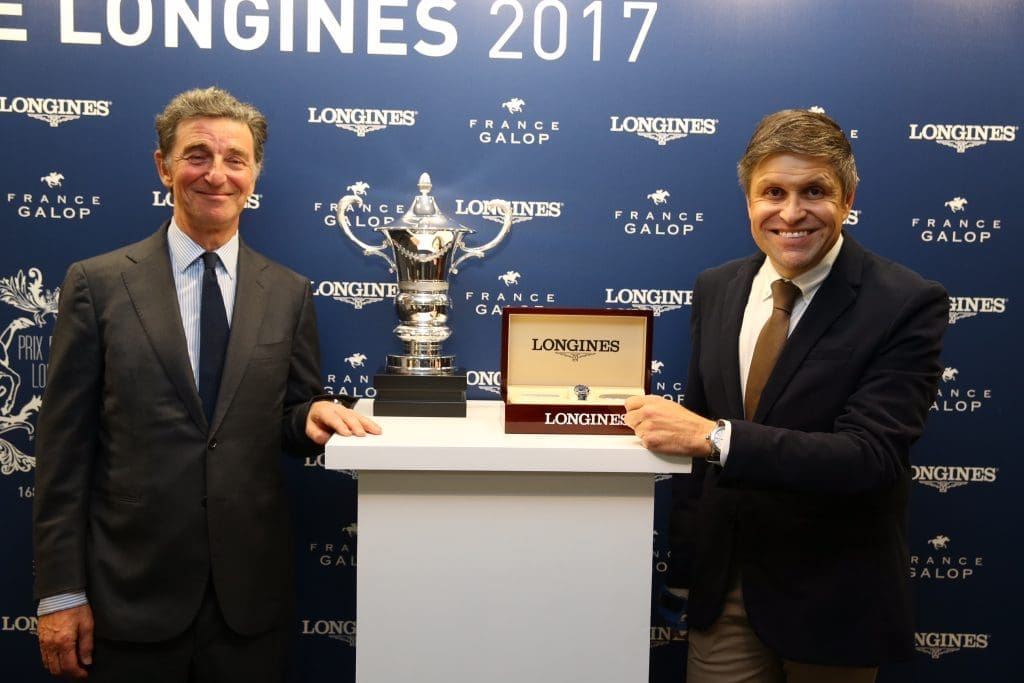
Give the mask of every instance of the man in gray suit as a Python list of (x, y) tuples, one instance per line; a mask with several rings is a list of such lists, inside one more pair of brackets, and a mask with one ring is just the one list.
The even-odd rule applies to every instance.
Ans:
[(297, 454), (315, 453), (332, 433), (361, 436), (381, 431), (374, 422), (320, 395), (318, 336), (309, 280), (251, 250), (238, 236), (239, 219), (261, 170), (267, 120), (255, 109), (216, 87), (178, 94), (156, 119), (159, 147), (155, 154), (157, 172), (174, 197), (174, 217), (144, 241), (72, 265), (63, 284), (45, 394), (37, 426), (36, 496), (34, 501), (35, 595), (40, 600), (38, 632), (44, 666), (55, 675), (104, 681), (280, 681), (283, 674), (287, 622), (293, 594), (289, 525), (279, 459), (281, 448)]

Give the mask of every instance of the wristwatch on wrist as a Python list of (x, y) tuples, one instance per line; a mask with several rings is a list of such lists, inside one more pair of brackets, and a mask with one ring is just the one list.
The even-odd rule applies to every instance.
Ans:
[(706, 458), (709, 462), (721, 464), (721, 447), (725, 432), (726, 424), (724, 420), (718, 419), (716, 423), (715, 427), (707, 434), (705, 438), (709, 445), (710, 449), (710, 455)]

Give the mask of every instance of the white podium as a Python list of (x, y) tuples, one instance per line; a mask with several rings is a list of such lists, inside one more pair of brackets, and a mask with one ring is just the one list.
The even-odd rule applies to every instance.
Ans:
[[(326, 468), (358, 471), (357, 627), (356, 678), (358, 683), (641, 683), (648, 680), (649, 639), (655, 474), (690, 472), (690, 459), (652, 454), (634, 436), (504, 435), (501, 401), (470, 401), (466, 418), (379, 417), (384, 435), (364, 438), (332, 438), (326, 448)], [(371, 414), (371, 402), (361, 401), (357, 409)]]

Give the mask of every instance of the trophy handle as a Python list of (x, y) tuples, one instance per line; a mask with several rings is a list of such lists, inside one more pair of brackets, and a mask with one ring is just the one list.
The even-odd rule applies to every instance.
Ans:
[(461, 242), (461, 237), (457, 246), (461, 248), (463, 252), (449, 267), (452, 274), (458, 274), (458, 265), (468, 258), (473, 257), (482, 258), (486, 252), (495, 247), (506, 237), (512, 224), (512, 208), (509, 202), (499, 199), (493, 199), (486, 202), (485, 208), (496, 208), (503, 213), (503, 224), (501, 229), (495, 237), (485, 244), (475, 247), (468, 247)]
[(388, 263), (390, 272), (396, 272), (396, 264), (386, 252), (389, 243), (386, 239), (378, 246), (373, 246), (365, 243), (355, 236), (345, 214), (354, 203), (357, 207), (362, 206), (363, 202), (359, 196), (353, 195), (346, 195), (339, 200), (337, 214), (338, 223), (348, 238), (363, 250), (363, 254), (367, 256), (374, 255), (381, 257)]

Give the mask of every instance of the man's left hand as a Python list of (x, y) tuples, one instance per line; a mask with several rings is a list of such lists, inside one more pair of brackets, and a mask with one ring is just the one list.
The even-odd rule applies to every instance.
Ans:
[(636, 434), (645, 448), (655, 452), (696, 457), (706, 457), (710, 455), (710, 448), (705, 437), (714, 428), (716, 423), (695, 413), (673, 401), (654, 395), (629, 397), (625, 403), (626, 411), (625, 422)]
[(382, 434), (381, 427), (370, 418), (340, 404), (329, 401), (315, 401), (308, 412), (305, 430), (307, 436), (319, 445), (324, 445), (333, 434), (338, 434), (342, 436), (365, 436), (369, 434)]

